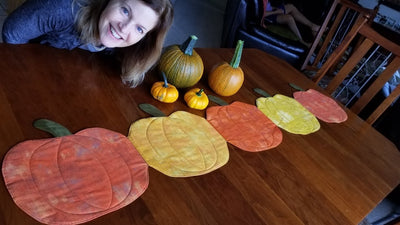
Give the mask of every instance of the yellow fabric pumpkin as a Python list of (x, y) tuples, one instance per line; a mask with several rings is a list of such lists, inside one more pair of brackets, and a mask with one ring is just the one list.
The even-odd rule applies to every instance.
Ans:
[(298, 134), (306, 135), (317, 131), (320, 129), (320, 125), (318, 121), (315, 116), (294, 99), (280, 94), (277, 94), (272, 97), (261, 97), (256, 99), (256, 104), (259, 109), (272, 121), (279, 127), (291, 133)]
[(183, 111), (177, 111), (166, 117), (155, 117), (147, 118), (135, 121), (130, 128), (128, 137), (147, 163), (153, 168), (171, 177), (188, 177), (206, 174), (219, 168), (226, 164), (229, 158), (229, 152), (227, 144), (224, 138), (202, 117)]
[(207, 96), (204, 92), (203, 89), (195, 88), (192, 89), (185, 93), (184, 98), (185, 101), (190, 108), (198, 109), (200, 110), (204, 109), (208, 106), (209, 102), (209, 100)]
[(169, 103), (175, 102), (178, 98), (179, 97), (179, 93), (175, 86), (168, 84), (167, 79), (164, 73), (163, 74), (162, 72), (164, 81), (155, 82), (152, 86), (151, 91), (152, 96), (156, 99), (162, 102)]

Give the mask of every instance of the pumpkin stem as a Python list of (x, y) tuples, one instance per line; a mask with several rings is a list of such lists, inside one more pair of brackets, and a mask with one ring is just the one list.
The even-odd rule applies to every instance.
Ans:
[(201, 94), (205, 91), (202, 89), (200, 89), (197, 93), (196, 91), (196, 95), (200, 97), (203, 95)]
[(235, 50), (234, 56), (233, 57), (230, 63), (230, 66), (236, 69), (237, 68), (238, 68), (240, 63), (243, 47), (243, 42), (245, 41), (239, 40), (238, 40)]
[(168, 84), (166, 76), (164, 72), (162, 72), (162, 76), (163, 76), (164, 83), (163, 87), (166, 88), (168, 88)]
[(39, 119), (35, 121), (34, 120), (33, 126), (43, 131), (47, 132), (51, 134), (55, 137), (60, 137), (65, 136), (72, 135), (72, 134), (68, 129), (63, 126), (62, 125), (50, 120), (44, 119)]
[(195, 44), (198, 39), (195, 35), (190, 35), (190, 36), (180, 47), (181, 51), (185, 53), (183, 54), (189, 55), (191, 56), (193, 52), (193, 49)]

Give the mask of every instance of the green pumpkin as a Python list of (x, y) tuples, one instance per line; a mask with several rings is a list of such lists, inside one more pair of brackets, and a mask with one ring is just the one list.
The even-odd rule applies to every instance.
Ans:
[(163, 53), (160, 59), (159, 69), (164, 72), (169, 82), (178, 88), (185, 88), (194, 86), (201, 78), (204, 70), (203, 62), (201, 58), (198, 54), (193, 48), (198, 38), (194, 35), (191, 35), (181, 46), (175, 45), (169, 46)]

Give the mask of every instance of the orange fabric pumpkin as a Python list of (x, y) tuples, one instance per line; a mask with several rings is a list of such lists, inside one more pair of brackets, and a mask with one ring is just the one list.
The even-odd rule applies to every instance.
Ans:
[(101, 128), (89, 128), (72, 135), (45, 139), (25, 141), (13, 147), (6, 155), (3, 162), (2, 170), (5, 183), (14, 201), (21, 209), (41, 223), (50, 224), (72, 224), (83, 223), (121, 208), (131, 203), (145, 191), (149, 181), (147, 164), (136, 150), (127, 137), (118, 133)]
[(226, 140), (228, 142), (245, 151), (256, 152), (271, 149), (278, 146), (282, 141), (283, 136), (281, 130), (269, 119), (255, 106), (240, 102), (233, 102), (232, 104), (225, 106), (215, 106), (207, 108), (207, 119), (210, 123)]

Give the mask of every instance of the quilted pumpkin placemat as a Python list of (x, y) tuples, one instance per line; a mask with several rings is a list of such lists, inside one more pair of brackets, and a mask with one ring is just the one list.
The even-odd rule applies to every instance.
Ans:
[(272, 97), (261, 97), (256, 100), (256, 104), (259, 109), (270, 119), (279, 127), (291, 133), (297, 134), (301, 134), (306, 135), (318, 131), (320, 127), (319, 123), (315, 116), (294, 99), (280, 94), (277, 94)]
[(121, 208), (131, 203), (141, 195), (146, 189), (149, 181), (147, 164), (125, 135), (101, 128), (89, 128), (72, 135), (60, 137), (25, 141), (13, 147), (5, 156), (2, 167), (2, 171), (6, 186), (14, 201), (20, 208), (32, 217), (42, 223), (49, 224), (74, 224), (83, 223)]
[(177, 111), (166, 117), (152, 117), (139, 120), (131, 124), (128, 137), (143, 157), (149, 166), (171, 177), (187, 177), (201, 175), (205, 174), (217, 169), (226, 164), (229, 158), (229, 153), (226, 141), (204, 118), (184, 111)]
[(236, 101), (231, 104), (223, 106), (215, 106), (207, 108), (206, 114), (207, 119), (214, 128), (224, 137), (226, 141), (245, 151), (256, 152), (262, 151), (274, 148), (282, 142), (282, 133), (280, 129), (255, 106), (241, 102)]
[(347, 120), (347, 115), (345, 111), (331, 98), (313, 89), (309, 89), (306, 91), (297, 91), (293, 93), (294, 98), (299, 102), (319, 119), (325, 122), (330, 123), (339, 123), (343, 122)]

